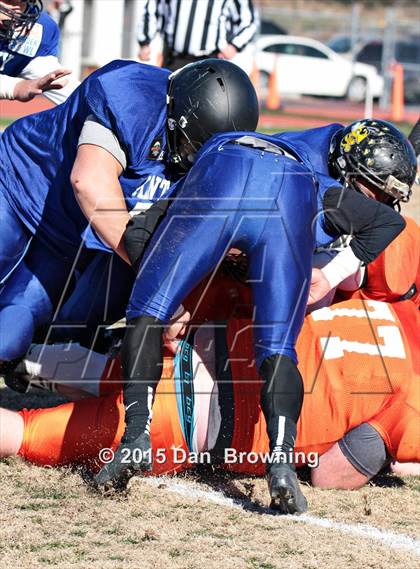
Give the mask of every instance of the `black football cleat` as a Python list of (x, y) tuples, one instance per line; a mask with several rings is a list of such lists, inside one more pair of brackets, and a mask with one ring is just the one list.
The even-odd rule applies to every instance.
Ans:
[(135, 441), (128, 443), (121, 442), (116, 450), (112, 461), (104, 465), (100, 471), (93, 477), (93, 484), (96, 488), (104, 491), (119, 490), (124, 490), (129, 480), (134, 476), (143, 472), (149, 472), (152, 468), (152, 452), (149, 434), (143, 433)]
[(30, 382), (23, 374), (19, 373), (19, 365), (23, 358), (19, 358), (14, 360), (8, 361), (0, 361), (0, 376), (2, 376), (7, 387), (18, 393), (22, 394), (26, 394), (29, 390), (30, 386)]
[(308, 507), (307, 501), (300, 488), (296, 473), (291, 465), (285, 464), (275, 464), (270, 467), (268, 475), (268, 483), (271, 500), (270, 507), (277, 510), (283, 514), (300, 514), (306, 512)]

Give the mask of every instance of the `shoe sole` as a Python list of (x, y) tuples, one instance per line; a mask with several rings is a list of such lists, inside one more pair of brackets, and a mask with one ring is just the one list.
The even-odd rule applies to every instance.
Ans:
[(279, 487), (275, 489), (270, 488), (271, 501), (270, 508), (278, 511), (283, 514), (300, 514), (307, 511), (307, 501), (303, 494), (296, 496), (294, 492), (288, 487)]

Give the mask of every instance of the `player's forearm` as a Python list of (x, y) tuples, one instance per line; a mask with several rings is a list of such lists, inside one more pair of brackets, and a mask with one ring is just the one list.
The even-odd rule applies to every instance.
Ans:
[(86, 218), (101, 239), (128, 263), (129, 261), (123, 243), (123, 237), (126, 226), (130, 218), (126, 208), (125, 201), (122, 195), (121, 189), (117, 187), (102, 188), (101, 195), (98, 199), (97, 190), (97, 184), (89, 181), (77, 178), (72, 180), (72, 183), (76, 198)]
[(122, 240), (129, 217), (119, 180), (122, 170), (121, 164), (116, 160), (114, 156), (101, 147), (89, 144), (82, 144), (78, 150), (70, 179), (76, 198), (84, 215), (101, 239), (128, 263), (129, 261)]
[(13, 100), (15, 97), (14, 93), (16, 86), (22, 79), (5, 75), (0, 74), (0, 99), (4, 99)]
[(343, 251), (339, 252), (332, 260), (321, 269), (330, 284), (331, 289), (336, 287), (345, 281), (349, 276), (358, 274), (361, 269), (361, 262), (355, 255), (350, 247), (346, 247)]
[(323, 202), (325, 220), (328, 231), (333, 235), (353, 235), (350, 246), (355, 256), (360, 261), (367, 264), (376, 259), (379, 255), (398, 235), (405, 228), (405, 222), (401, 215), (390, 207), (384, 204), (367, 197), (360, 193), (353, 190), (344, 190), (340, 188), (331, 188), (325, 194)]
[(71, 75), (68, 79), (66, 84), (62, 88), (58, 89), (45, 90), (43, 93), (43, 96), (56, 105), (63, 104), (72, 93), (81, 83)]
[[(19, 75), (21, 79), (29, 80), (38, 79), (62, 68), (62, 65), (56, 56), (48, 55), (50, 56), (42, 56), (32, 59)], [(80, 84), (73, 72), (72, 74), (66, 77), (66, 83), (62, 88), (58, 89), (44, 90), (43, 95), (56, 105), (63, 103)]]

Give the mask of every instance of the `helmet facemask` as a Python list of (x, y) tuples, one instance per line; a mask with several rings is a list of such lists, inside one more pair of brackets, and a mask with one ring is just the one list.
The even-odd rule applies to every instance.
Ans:
[[(393, 207), (397, 206), (399, 209), (399, 202), (407, 203), (412, 193), (411, 187), (407, 184), (399, 180), (394, 176), (390, 174), (384, 180), (368, 169), (361, 164), (357, 165), (352, 164), (350, 167), (341, 168), (346, 186), (350, 187), (370, 197), (387, 204)], [(344, 162), (344, 158), (340, 157), (339, 160)]]
[(23, 11), (15, 9), (10, 4), (5, 4), (0, 0), (0, 14), (7, 16), (7, 19), (0, 21), (0, 41), (4, 41), (9, 42), (13, 39), (18, 39), (27, 35), (40, 17), (43, 7), (42, 0), (26, 0), (26, 6)]
[[(191, 140), (184, 129), (187, 124), (187, 120), (182, 116), (178, 123), (175, 119), (167, 117), (167, 129), (168, 145), (170, 153), (170, 161), (183, 171), (187, 171), (193, 165), (196, 153), (198, 152), (202, 145), (200, 142)], [(180, 126), (184, 124), (184, 128)]]
[(190, 99), (188, 107), (183, 109), (183, 114), (176, 119), (175, 104), (173, 93), (175, 85), (174, 80), (178, 73), (182, 71), (182, 68), (170, 74), (167, 98), (167, 132), (168, 144), (170, 155), (170, 161), (180, 170), (184, 172), (188, 171), (193, 165), (196, 154), (204, 143), (192, 139), (189, 134), (190, 126), (190, 122), (197, 120), (194, 116), (194, 111), (199, 105), (196, 100), (195, 105)]

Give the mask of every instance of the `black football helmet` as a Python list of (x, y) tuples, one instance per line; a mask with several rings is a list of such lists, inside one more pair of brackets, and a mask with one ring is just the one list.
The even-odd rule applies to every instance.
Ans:
[(394, 126), (386, 121), (365, 119), (351, 124), (336, 134), (331, 145), (329, 158), (330, 162), (330, 169), (334, 177), (338, 177), (346, 184), (360, 191), (359, 181), (366, 187), (383, 192), (387, 195), (387, 204), (394, 206), (400, 202), (408, 202), (412, 192), (411, 188), (415, 180), (417, 171), (417, 163), (414, 150), (408, 139)]
[(195, 154), (210, 137), (218, 132), (237, 131), (255, 131), (259, 117), (259, 108), (256, 92), (246, 73), (236, 65), (226, 60), (211, 58), (184, 66), (169, 77), (167, 117), (168, 143), (172, 162), (178, 165), (181, 169), (186, 170), (192, 166)]
[(42, 0), (23, 0), (25, 6), (23, 11), (13, 9), (12, 5), (8, 6), (0, 2), (0, 14), (6, 15), (8, 19), (0, 20), (0, 41), (4, 41), (8, 42), (28, 34), (41, 15), (43, 7)]

